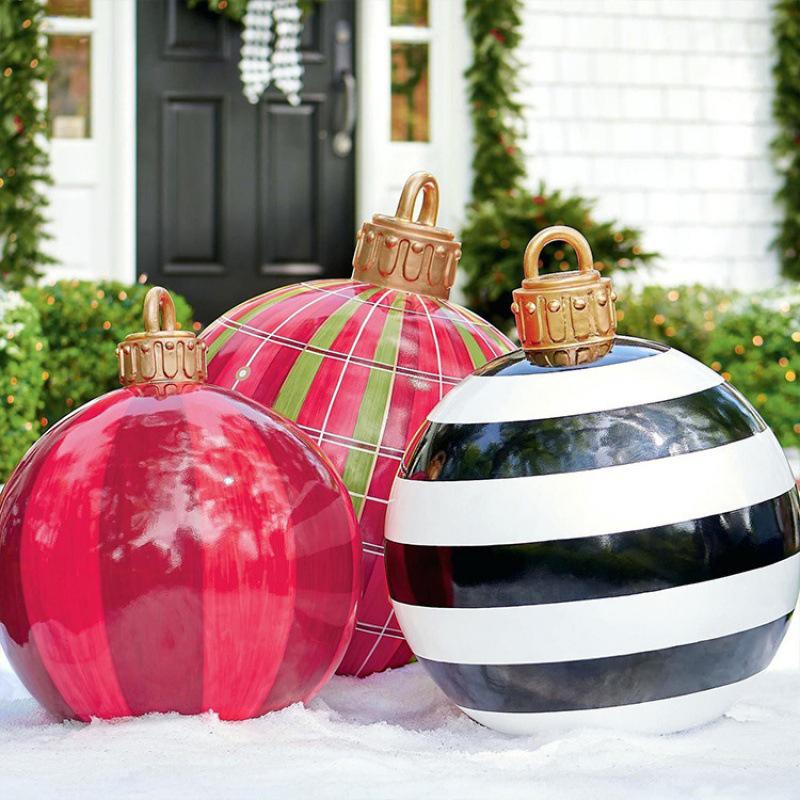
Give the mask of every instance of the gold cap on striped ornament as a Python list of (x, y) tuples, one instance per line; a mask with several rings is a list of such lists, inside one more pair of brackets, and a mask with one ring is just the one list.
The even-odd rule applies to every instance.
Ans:
[[(521, 288), (514, 290), (511, 309), (515, 316), (521, 346), (535, 364), (552, 366), (572, 366), (593, 362), (611, 350), (616, 332), (615, 294), (609, 277), (604, 277), (595, 269), (590, 247), (584, 236), (575, 229), (565, 226), (554, 226), (542, 230), (530, 240), (524, 255), (524, 278)], [(539, 259), (544, 246), (555, 241), (562, 241), (572, 246), (577, 255), (579, 269), (555, 274), (539, 275)]]

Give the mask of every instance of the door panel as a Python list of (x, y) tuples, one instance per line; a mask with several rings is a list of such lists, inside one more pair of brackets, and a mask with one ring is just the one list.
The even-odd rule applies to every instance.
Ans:
[(220, 228), (215, 223), (222, 209), (219, 174), (221, 170), (221, 151), (220, 130), (222, 101), (217, 99), (168, 98), (163, 106), (164, 137), (163, 142), (164, 167), (161, 173), (163, 208), (161, 237), (164, 244), (164, 260), (163, 269), (166, 274), (190, 273), (194, 270), (221, 272), (219, 241)]
[(137, 272), (186, 295), (195, 307), (198, 319), (206, 324), (228, 308), (251, 296), (299, 279), (350, 275), (354, 228), (354, 157), (334, 154), (332, 143), (345, 103), (340, 35), (339, 52), (335, 54), (337, 25), (353, 26), (354, 3), (347, 0), (325, 0), (308, 20), (303, 33), (304, 88), (299, 106), (293, 107), (272, 87), (255, 107), (242, 96), (238, 70), (240, 27), (220, 16), (201, 9), (188, 10), (185, 0), (138, 0), (137, 95)]

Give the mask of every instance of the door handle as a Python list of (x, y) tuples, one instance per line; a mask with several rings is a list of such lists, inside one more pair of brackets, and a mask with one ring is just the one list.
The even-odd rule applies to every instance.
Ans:
[(341, 79), (344, 89), (344, 98), (345, 108), (342, 126), (334, 135), (332, 145), (334, 154), (342, 158), (349, 156), (353, 146), (353, 134), (355, 126), (357, 113), (356, 102), (356, 79), (352, 73), (347, 72), (341, 75)]
[(332, 146), (334, 154), (342, 159), (348, 157), (352, 151), (353, 145), (353, 134), (357, 118), (356, 78), (353, 73), (352, 38), (352, 33), (350, 25), (346, 20), (339, 20), (336, 25), (335, 32), (334, 69), (338, 85), (342, 87), (344, 96), (344, 109), (340, 119), (340, 125), (333, 137)]

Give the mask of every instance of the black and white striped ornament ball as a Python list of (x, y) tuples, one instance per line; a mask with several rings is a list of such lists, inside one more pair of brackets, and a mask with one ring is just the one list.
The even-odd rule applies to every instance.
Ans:
[[(587, 241), (573, 229), (558, 227), (541, 232), (527, 247), (523, 287), (514, 292), (514, 312), (523, 348), (487, 364), (450, 392), (435, 408), (408, 451), (391, 496), (387, 524), (386, 564), (393, 607), (410, 646), (439, 687), (471, 718), (503, 732), (525, 734), (552, 727), (597, 726), (659, 732), (681, 730), (720, 716), (772, 660), (786, 630), (800, 590), (800, 513), (794, 478), (777, 440), (753, 407), (715, 372), (677, 350), (650, 341), (615, 336), (614, 290), (596, 271)], [(573, 245), (579, 255), (580, 271), (539, 277), (538, 264), (542, 247), (558, 239)]]

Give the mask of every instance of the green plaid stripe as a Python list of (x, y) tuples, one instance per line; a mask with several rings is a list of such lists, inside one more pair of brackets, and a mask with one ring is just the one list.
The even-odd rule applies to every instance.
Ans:
[[(308, 286), (297, 285), (289, 291), (285, 291), (282, 289), (277, 289), (266, 294), (264, 300), (241, 317), (235, 321), (241, 323), (245, 323), (263, 311), (279, 302), (308, 291)], [(208, 358), (211, 359), (237, 330), (237, 328), (227, 326), (208, 348)]]
[[(346, 460), (342, 477), (351, 494), (356, 515), (360, 517), (377, 458), (377, 447), (380, 442), (396, 375), (394, 368), (391, 372), (384, 370), (371, 370), (352, 436), (356, 440), (374, 445), (374, 452), (351, 449)], [(383, 329), (375, 350), (373, 361), (390, 364), (396, 369), (403, 317), (402, 312), (406, 301), (406, 293), (399, 292), (389, 308), (401, 313), (387, 313)]]
[[(294, 421), (298, 417), (325, 355), (304, 349), (295, 362), (285, 380), (273, 405), (274, 410)], [(360, 308), (362, 301), (370, 299), (386, 290), (366, 284), (364, 290), (343, 302), (342, 306), (330, 315), (310, 339), (307, 346), (325, 350), (330, 348), (347, 323)]]

